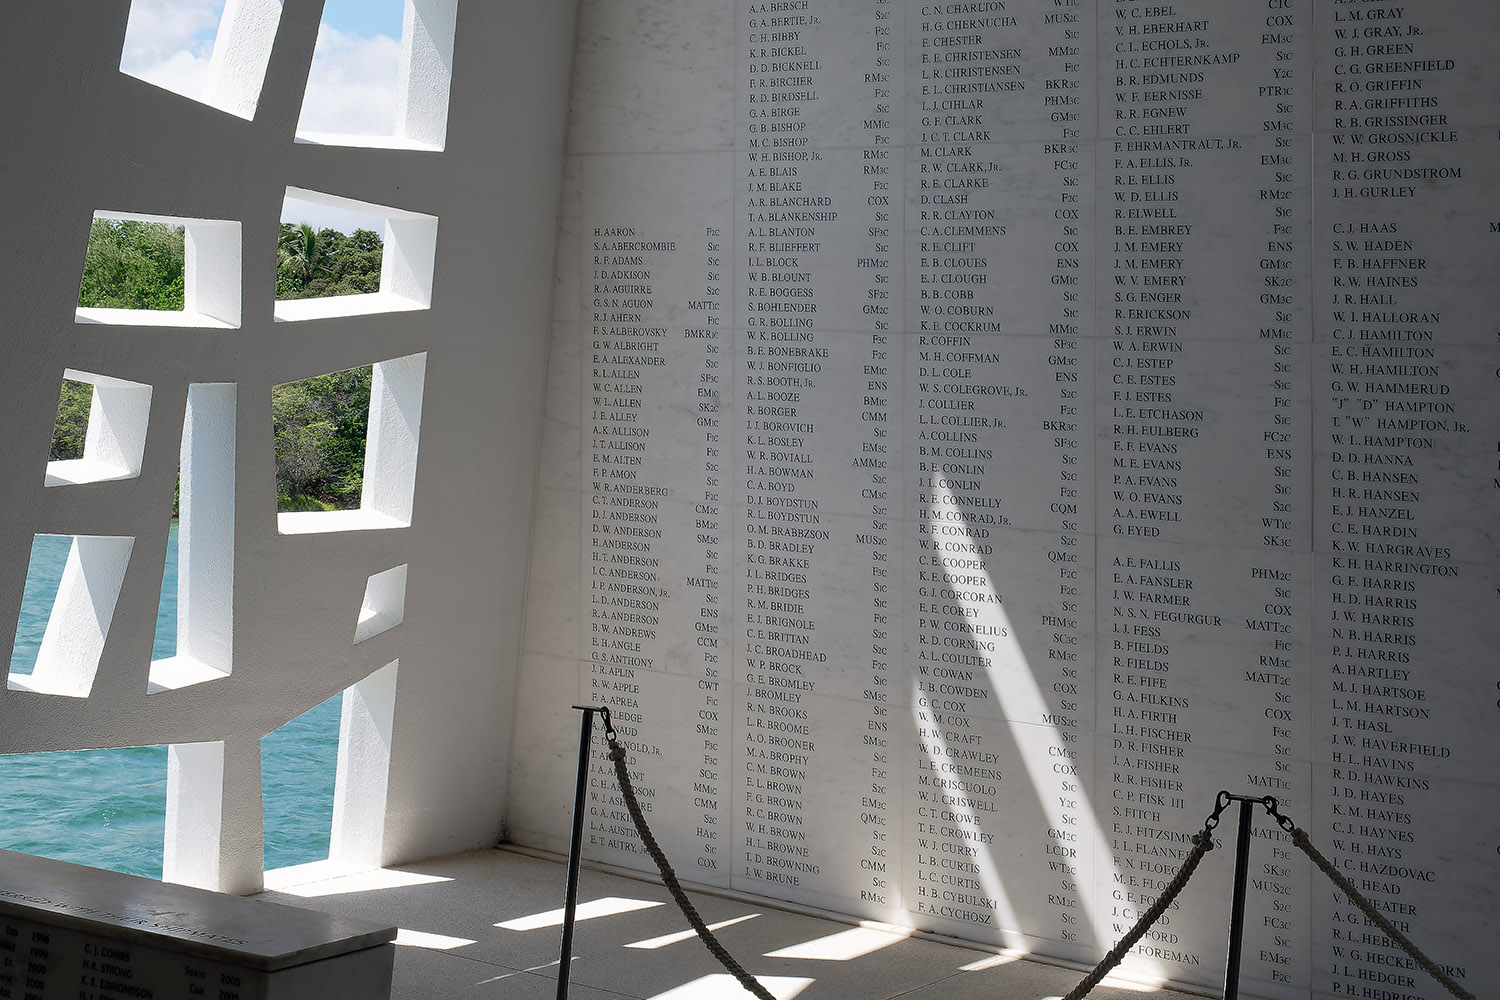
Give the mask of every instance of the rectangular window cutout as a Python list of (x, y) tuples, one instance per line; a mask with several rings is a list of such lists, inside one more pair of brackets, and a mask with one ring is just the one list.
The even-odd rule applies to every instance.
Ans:
[(164, 598), (159, 608), (156, 651), (150, 669), (148, 692), (178, 689), (230, 675), (232, 668), (233, 624), (235, 433), (237, 387), (232, 383), (197, 383), (189, 386), (179, 465), (179, 510), (175, 561), (170, 545), (163, 580), (163, 590), (175, 573), (175, 638), (168, 644), (163, 633), (163, 618), (167, 615), (169, 602)]
[(241, 321), (241, 225), (236, 222), (101, 211), (95, 212), (86, 249), (75, 321), (84, 324), (238, 329)]
[(445, 145), (457, 0), (326, 0), (296, 133), (297, 141), (304, 143), (440, 151)]
[(84, 699), (90, 694), (134, 542), (132, 537), (104, 536), (38, 536), (34, 540), (8, 678), (9, 689)]
[[(299, 501), (304, 509), (278, 511), (278, 531), (287, 534), (392, 528), (409, 526), (411, 519), (420, 432), (426, 353), (377, 363), (370, 369), (368, 409), (357, 495), (352, 493), (353, 471), (343, 472), (350, 491), (346, 496), (357, 496), (357, 506), (349, 509), (307, 509), (313, 501)], [(283, 492), (283, 455), (287, 455), (286, 476), (302, 475), (303, 464), (316, 461), (318, 441), (326, 442), (330, 453), (344, 449), (350, 442), (337, 439), (337, 424), (325, 419), (326, 426), (306, 425), (296, 431), (290, 423), (276, 425), (278, 494)], [(313, 379), (276, 387), (273, 392), (285, 395), (273, 398), (273, 413), (291, 411), (290, 402)], [(340, 472), (325, 466), (324, 481), (338, 484)], [(322, 378), (326, 379), (348, 376), (348, 372)], [(302, 411), (316, 413), (309, 403)], [(284, 452), (281, 443), (284, 435), (288, 443)]]
[(304, 210), (302, 220), (281, 222), (278, 242), (277, 301), (379, 293), (384, 249), (384, 218), (357, 213), (312, 209)]
[(68, 369), (64, 374), (45, 483), (49, 487), (95, 482), (112, 481), (138, 477), (141, 470), (152, 389), (149, 385)]
[(272, 387), (272, 411), (278, 512), (358, 510), (361, 502), (369, 419), (373, 366), (365, 366)]
[(265, 861), (266, 870), (318, 864), (339, 872), (380, 867), (385, 818), (390, 752), (399, 661), (394, 661), (261, 740)]
[(125, 74), (244, 119), (253, 120), (282, 10), (282, 0), (132, 0), (119, 67)]
[[(426, 309), (430, 307), (438, 221), (436, 217), (302, 189), (288, 188), (282, 209), (282, 235), (278, 244), (276, 321), (289, 322)], [(372, 268), (371, 254), (379, 255), (379, 265)]]
[(328, 859), (340, 731), (343, 694), (332, 697), (261, 739), (262, 805), (264, 832), (265, 869), (276, 869)]
[(150, 878), (161, 878), (165, 824), (167, 748), (150, 746), (115, 749), (0, 755), (0, 848)]

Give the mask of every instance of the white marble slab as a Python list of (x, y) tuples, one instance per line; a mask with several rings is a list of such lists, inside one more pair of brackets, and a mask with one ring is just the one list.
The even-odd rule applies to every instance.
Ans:
[(390, 990), (394, 928), (347, 918), (5, 851), (0, 854), (0, 986), (15, 995), (58, 998), (155, 995), (172, 998), (213, 995), (233, 1000), (385, 996)]
[[(1338, 9), (1336, 5), (1317, 4), (1313, 12), (1316, 29), (1312, 42), (1325, 81), (1316, 91), (1317, 128), (1321, 130), (1363, 128), (1367, 118), (1382, 119), (1405, 112), (1442, 117), (1421, 123), (1424, 127), (1493, 126), (1496, 120), (1494, 102), (1472, 100), (1475, 95), (1496, 92), (1496, 68), (1486, 41), (1500, 29), (1500, 13), (1492, 5), (1451, 0), (1434, 0), (1422, 4), (1385, 7), (1380, 15)], [(1420, 97), (1416, 103), (1384, 103), (1390, 97)], [(1372, 130), (1398, 130), (1409, 126), (1370, 124)], [(1355, 127), (1350, 120), (1357, 115), (1361, 124)]]

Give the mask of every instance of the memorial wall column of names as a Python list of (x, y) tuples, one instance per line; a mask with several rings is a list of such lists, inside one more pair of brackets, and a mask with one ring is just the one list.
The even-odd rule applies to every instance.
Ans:
[[(612, 706), (656, 832), (684, 877), (1080, 961), (1094, 961), (1152, 904), (1180, 864), (1218, 789), (1271, 795), (1394, 921), (1472, 963), (1485, 959), (1484, 933), (1443, 915), (1469, 884), (1495, 885), (1494, 837), (1452, 843), (1450, 830), (1493, 827), (1500, 787), (1485, 766), (1496, 751), (1500, 573), (1494, 524), (1500, 480), (1497, 77), (1484, 46), (1500, 32), (1500, 8), (1456, 0), (1141, 2), (1137, 0), (722, 0), (723, 30), (683, 70), (703, 92), (678, 148), (581, 156), (583, 697)], [(1258, 997), (1434, 998), (1437, 990), (1308, 866), (1281, 830), (1258, 820), (1244, 979)], [(1221, 975), (1226, 894), (1196, 886), (1127, 958), (1134, 974), (1208, 985)], [(639, 868), (647, 865), (601, 756), (588, 808), (590, 856)], [(614, 71), (642, 74), (651, 50), (622, 43)], [(1495, 968), (1455, 967), (1471, 990), (1500, 985)], [(682, 0), (682, 25), (707, 24)]]

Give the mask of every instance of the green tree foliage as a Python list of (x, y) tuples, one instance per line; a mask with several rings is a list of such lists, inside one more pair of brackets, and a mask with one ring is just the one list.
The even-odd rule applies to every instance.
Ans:
[(279, 510), (349, 509), (360, 505), (372, 375), (372, 367), (366, 366), (277, 386), (272, 389), (272, 408)]
[(83, 456), (87, 426), (91, 408), (93, 387), (90, 383), (63, 379), (50, 456), (51, 461), (77, 459)]
[(347, 235), (331, 229), (315, 230), (308, 224), (282, 223), (278, 245), (277, 298), (283, 300), (379, 292), (383, 244), (381, 236), (373, 231), (361, 229)]
[(78, 301), (79, 307), (167, 310), (182, 310), (184, 306), (185, 272), (185, 239), (183, 227), (132, 220), (95, 219), (90, 228)]
[[(272, 391), (278, 507), (283, 510), (347, 509), (360, 506), (372, 372), (367, 366), (276, 386)], [(81, 307), (180, 310), (184, 308), (184, 228), (129, 220), (95, 220), (91, 227), (79, 297)], [(331, 229), (315, 230), (310, 225), (282, 223), (278, 245), (277, 299), (302, 298), (378, 292), (384, 241), (378, 233), (363, 229), (347, 235)], [(63, 380), (51, 453), (52, 460), (81, 458), (94, 388), (88, 383)]]

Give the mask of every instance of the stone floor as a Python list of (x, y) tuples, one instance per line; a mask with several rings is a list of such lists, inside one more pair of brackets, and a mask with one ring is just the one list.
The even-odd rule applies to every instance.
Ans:
[[(468, 853), (371, 873), (335, 877), (319, 866), (283, 870), (262, 898), (399, 925), (393, 997), (399, 1000), (538, 1000), (555, 997), (565, 867), (555, 860), (498, 848)], [(850, 924), (717, 895), (694, 893), (694, 902), (709, 925), (725, 923), (718, 938), (780, 1000), (844, 1000), (1038, 1000), (1061, 997), (1083, 977), (1081, 971), (977, 951), (880, 925)], [(672, 1000), (740, 1000), (749, 996), (710, 957), (660, 884), (588, 869), (581, 876), (570, 995), (578, 1000), (616, 1000), (621, 997)], [(1094, 990), (1094, 1000), (1186, 1000), (1186, 994), (1119, 983)]]

